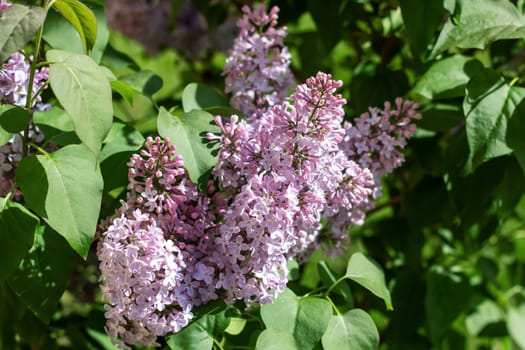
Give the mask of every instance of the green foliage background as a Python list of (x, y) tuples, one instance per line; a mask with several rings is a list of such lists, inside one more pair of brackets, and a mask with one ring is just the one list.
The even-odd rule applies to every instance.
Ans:
[[(290, 287), (271, 305), (247, 312), (218, 303), (202, 309), (194, 322), (180, 333), (162, 340), (165, 349), (400, 349), (525, 349), (525, 81), (525, 1), (495, 0), (308, 0), (268, 1), (280, 7), (280, 23), (288, 28), (287, 44), (291, 52), (293, 70), (298, 83), (322, 69), (345, 83), (341, 92), (348, 101), (347, 120), (402, 95), (420, 102), (423, 119), (418, 122), (418, 131), (406, 149), (407, 162), (384, 181), (384, 193), (364, 225), (351, 230), (352, 243), (346, 256), (325, 259), (319, 252), (303, 265), (290, 261)], [(106, 26), (103, 3), (93, 0), (84, 4), (71, 0), (58, 0), (45, 19), (42, 35), (46, 61), (52, 62), (50, 69), (51, 90), (44, 94), (56, 107), (32, 117), (49, 139), (63, 147), (54, 154), (25, 157), (15, 178), (25, 195), (25, 206), (0, 198), (0, 349), (114, 349), (104, 331), (103, 307), (99, 299), (97, 263), (92, 240), (98, 220), (111, 215), (125, 193), (128, 157), (142, 146), (145, 136), (154, 134), (192, 141), (205, 122), (188, 123), (178, 116), (192, 114), (194, 120), (209, 120), (214, 113), (233, 114), (223, 93), (224, 79), (221, 73), (226, 54), (212, 50), (195, 62), (185, 58), (184, 53), (167, 48), (150, 55), (142, 45)], [(27, 43), (37, 33), (44, 18), (41, 10), (16, 5), (16, 17), (28, 25), (18, 34), (11, 23), (0, 24), (1, 60), (13, 53), (14, 37)], [(239, 12), (243, 2), (218, 3), (196, 0), (194, 4), (205, 16), (210, 28), (224, 21), (226, 9)], [(201, 182), (214, 158), (209, 154), (192, 159), (191, 179)], [(0, 107), (0, 142), (24, 128), (6, 123), (8, 108)], [(173, 12), (178, 12), (182, 1), (174, 0)], [(79, 81), (79, 90), (69, 87)]]

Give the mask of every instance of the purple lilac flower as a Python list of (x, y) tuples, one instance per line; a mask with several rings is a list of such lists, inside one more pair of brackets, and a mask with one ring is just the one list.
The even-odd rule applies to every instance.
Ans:
[[(5, 64), (0, 68), (0, 101), (5, 104), (12, 104), (24, 107), (26, 106), (29, 87), (30, 65), (26, 60), (23, 54), (18, 52), (11, 55)], [(39, 70), (35, 70), (32, 91), (32, 98), (43, 87), (48, 78), (48, 68), (44, 67)], [(40, 109), (39, 106), (42, 100), (40, 95), (38, 95), (31, 106)], [(29, 57), (32, 61), (32, 56)]]
[[(28, 91), (30, 68), (30, 64), (25, 60), (25, 56), (21, 53), (14, 53), (0, 69), (0, 102), (4, 104), (13, 104), (22, 107), (26, 106)], [(11, 198), (16, 200), (20, 200), (22, 196), (21, 192), (17, 189), (13, 187), (14, 181), (14, 173), (22, 157), (23, 151), (23, 143), (21, 135), (15, 135), (5, 144), (0, 146), (0, 197), (6, 196), (9, 192), (13, 191)], [(47, 68), (43, 68), (35, 71), (32, 93), (33, 97), (40, 89), (45, 88), (45, 83), (48, 77)], [(42, 143), (44, 136), (31, 122), (29, 130), (29, 138), (36, 143)], [(44, 110), (50, 106), (42, 103), (41, 97), (37, 96), (33, 104), (33, 109)]]
[(264, 112), (270, 107), (283, 101), (294, 83), (293, 75), (290, 69), (291, 56), (283, 42), (286, 32), (286, 27), (277, 28), (278, 7), (273, 7), (268, 14), (264, 3), (253, 9), (246, 5), (243, 8), (244, 16), (237, 24), (240, 29), (240, 35), (234, 40), (234, 45), (227, 59), (224, 71), (226, 75), (226, 86), (225, 91), (232, 94), (231, 101), (232, 106), (239, 109), (246, 115), (255, 120), (259, 119)]
[(12, 5), (12, 4), (5, 0), (0, 0), (0, 13), (3, 12)]
[[(156, 345), (156, 337), (179, 331), (192, 317), (192, 307), (217, 298), (215, 291), (216, 276), (215, 268), (208, 260), (212, 246), (209, 236), (214, 235), (216, 215), (221, 209), (221, 202), (199, 192), (195, 184), (190, 181), (183, 167), (183, 159), (175, 154), (175, 147), (166, 140), (148, 138), (145, 150), (133, 155), (129, 163), (129, 189), (127, 201), (123, 203), (118, 216), (110, 221), (101, 236), (97, 252), (100, 262), (103, 299), (108, 302), (106, 306), (107, 330), (113, 341), (124, 347), (128, 344)], [(210, 184), (210, 192), (215, 190)]]
[(416, 126), (411, 121), (415, 119), (421, 119), (421, 115), (416, 111), (419, 106), (414, 102), (397, 98), (395, 102), (396, 109), (392, 110), (390, 102), (385, 102), (383, 111), (376, 107), (371, 107), (368, 112), (364, 113), (353, 121), (354, 125), (350, 123), (345, 123), (346, 136), (343, 146), (346, 154), (364, 167), (370, 168), (376, 179), (391, 172), (398, 167), (404, 162), (404, 156), (401, 151), (406, 146), (407, 140), (416, 132)]
[(22, 151), (23, 143), (22, 139), (19, 135), (15, 135), (4, 145), (0, 146), (0, 197), (5, 197), (8, 193), (12, 192), (11, 199), (18, 200), (22, 197), (21, 191), (14, 187), (15, 170), (22, 158)]
[(390, 102), (385, 102), (383, 110), (373, 107), (354, 120), (354, 124), (346, 122), (344, 126), (346, 133), (344, 142), (340, 145), (347, 156), (364, 168), (370, 169), (373, 175), (373, 190), (371, 195), (358, 206), (348, 210), (333, 211), (329, 217), (328, 226), (332, 233), (341, 234), (351, 225), (359, 225), (363, 223), (366, 211), (374, 207), (373, 202), (381, 196), (381, 177), (390, 173), (404, 162), (404, 155), (401, 151), (406, 146), (407, 140), (416, 132), (416, 126), (411, 122), (415, 119), (420, 119), (421, 115), (417, 112), (418, 104), (398, 97), (395, 102), (397, 108), (392, 111)]
[[(221, 187), (225, 188), (229, 205), (215, 242), (216, 248), (215, 261), (220, 268), (218, 288), (223, 289), (227, 300), (243, 299), (248, 306), (271, 302), (276, 295), (285, 288), (287, 277), (286, 263), (289, 258), (306, 256), (320, 246), (320, 220), (324, 212), (343, 206), (349, 210), (357, 206), (371, 194), (372, 174), (347, 158), (339, 146), (346, 134), (341, 125), (344, 113), (342, 107), (346, 102), (335, 90), (343, 84), (339, 81), (332, 80), (330, 75), (320, 72), (298, 87), (288, 102), (274, 105), (261, 115), (255, 127), (233, 116), (229, 122), (216, 119), (223, 133), (219, 161), (213, 172)], [(340, 187), (349, 192), (343, 194)]]

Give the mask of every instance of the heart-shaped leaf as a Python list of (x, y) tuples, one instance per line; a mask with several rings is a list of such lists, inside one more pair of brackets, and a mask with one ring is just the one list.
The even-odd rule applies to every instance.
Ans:
[(313, 349), (319, 341), (327, 328), (332, 311), (330, 303), (323, 299), (312, 297), (297, 297), (291, 290), (287, 289), (276, 298), (272, 304), (266, 304), (261, 307), (261, 316), (267, 328), (286, 332), (292, 335), (298, 349)]
[(331, 316), (327, 329), (322, 338), (323, 349), (328, 350), (352, 349), (367, 350), (376, 350), (379, 346), (379, 333), (371, 317), (364, 311), (360, 309), (353, 309), (342, 315), (335, 315)]
[(49, 155), (37, 155), (24, 158), (17, 169), (16, 180), (22, 190), (28, 206), (47, 221), (50, 226), (67, 239), (72, 248), (85, 258), (90, 247), (96, 230), (101, 203), (103, 184), (102, 178), (95, 155), (83, 145), (68, 145)]

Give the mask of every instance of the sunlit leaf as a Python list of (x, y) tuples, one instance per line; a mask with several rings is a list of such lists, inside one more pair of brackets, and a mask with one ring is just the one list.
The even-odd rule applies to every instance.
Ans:
[(227, 101), (224, 96), (214, 89), (203, 84), (197, 83), (189, 83), (184, 89), (182, 97), (182, 103), (184, 112), (189, 112), (193, 110), (201, 110), (210, 107), (215, 107), (219, 106), (228, 107), (229, 105)]
[(103, 183), (96, 157), (84, 145), (68, 145), (49, 155), (39, 155), (27, 157), (22, 160), (16, 173), (16, 179), (23, 192), (27, 205), (47, 221), (49, 225), (65, 238), (74, 250), (85, 258), (91, 245), (95, 233), (99, 215)]
[(49, 79), (52, 90), (61, 104), (72, 119), (78, 136), (94, 154), (98, 154), (103, 140), (111, 128), (113, 114), (111, 88), (106, 74), (90, 57), (80, 54), (74, 54), (57, 50), (49, 50), (47, 54), (47, 59), (52, 62), (49, 68)]
[(356, 252), (349, 259), (346, 272), (346, 277), (356, 282), (367, 289), (371, 292), (385, 301), (386, 308), (390, 310), (393, 308), (390, 293), (386, 285), (384, 274), (378, 265), (360, 252)]
[(465, 96), (465, 87), (470, 78), (466, 71), (468, 63), (472, 66), (476, 64), (481, 66), (481, 63), (470, 57), (456, 55), (436, 62), (429, 68), (417, 82), (411, 93), (416, 97), (431, 100), (441, 98), (449, 98)]
[(328, 327), (322, 338), (323, 349), (328, 350), (350, 349), (371, 350), (378, 349), (379, 343), (379, 333), (371, 317), (364, 311), (360, 309), (353, 309), (342, 315), (332, 315), (329, 322)]
[(199, 111), (195, 110), (178, 116), (172, 114), (161, 106), (157, 123), (159, 133), (162, 137), (167, 138), (176, 145), (176, 153), (183, 156), (184, 165), (192, 181), (196, 183), (205, 184), (207, 180), (208, 173), (216, 163), (218, 158), (218, 146), (217, 142), (210, 142), (205, 139), (208, 132), (219, 134), (220, 130), (213, 121), (213, 116), (205, 111)]
[(513, 4), (506, 0), (463, 0), (461, 11), (457, 16), (449, 18), (442, 30), (432, 51), (431, 57), (435, 57), (440, 53), (451, 47), (468, 48), (476, 48), (483, 49), (489, 44), (497, 40), (506, 39), (516, 39), (525, 37), (525, 18)]
[(324, 333), (328, 325), (329, 319), (332, 313), (331, 307), (328, 301), (319, 298), (311, 297), (298, 297), (290, 290), (286, 288), (272, 304), (266, 304), (261, 307), (261, 316), (267, 328), (280, 331), (287, 332), (292, 335), (299, 349), (303, 350), (313, 349), (319, 341)]
[(225, 309), (223, 308), (217, 312), (210, 312), (203, 315), (179, 332), (167, 337), (167, 342), (170, 349), (175, 350), (203, 350), (212, 349), (213, 345), (213, 338), (216, 333), (222, 333), (227, 328), (230, 323), (230, 318), (226, 316)]
[(81, 39), (86, 52), (92, 49), (97, 38), (97, 20), (93, 12), (88, 7), (78, 0), (55, 0), (53, 5), (60, 13), (77, 31)]
[(512, 151), (507, 144), (507, 134), (508, 122), (516, 110), (518, 105), (525, 99), (525, 89), (515, 86), (511, 87), (496, 73), (490, 70), (486, 69), (474, 75), (467, 85), (467, 94), (463, 104), (463, 108), (466, 118), (466, 129), (469, 146), (474, 167), (485, 161), (492, 158), (511, 153)]
[(13, 4), (3, 12), (2, 11), (0, 25), (0, 62), (6, 61), (10, 55), (21, 49), (31, 40), (32, 40), (39, 29), (44, 22), (46, 15), (45, 9), (38, 7), (30, 7), (19, 4)]
[(255, 349), (258, 350), (297, 350), (301, 349), (296, 343), (295, 339), (291, 333), (285, 331), (274, 329), (266, 329), (258, 335), (256, 346)]
[(507, 319), (507, 327), (512, 338), (520, 348), (525, 348), (525, 331), (524, 333), (525, 325), (525, 304), (520, 305), (522, 306), (516, 307), (511, 307), (508, 312)]

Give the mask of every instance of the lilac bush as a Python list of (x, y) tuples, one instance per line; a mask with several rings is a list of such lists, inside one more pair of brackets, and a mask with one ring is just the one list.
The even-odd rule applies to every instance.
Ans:
[[(148, 139), (145, 150), (133, 156), (130, 162), (128, 196), (117, 216), (106, 225), (98, 247), (106, 312), (108, 334), (126, 344), (155, 344), (155, 337), (178, 331), (190, 321), (192, 307), (220, 298), (231, 304), (242, 299), (248, 308), (269, 303), (285, 288), (287, 281), (287, 261), (291, 258), (305, 259), (318, 248), (335, 251), (343, 250), (348, 240), (348, 225), (360, 223), (355, 213), (365, 207), (377, 186), (372, 172), (359, 164), (350, 149), (347, 133), (342, 126), (345, 100), (334, 91), (342, 85), (328, 74), (320, 72), (297, 87), (290, 99), (274, 106), (263, 113), (257, 123), (252, 124), (234, 115), (229, 119), (215, 117), (222, 132), (220, 136), (208, 135), (208, 139), (218, 139), (221, 145), (219, 160), (212, 172), (213, 180), (208, 184), (207, 193), (200, 192), (185, 171), (182, 157), (175, 155), (175, 146), (160, 138)], [(327, 235), (319, 220), (324, 217), (331, 219), (332, 232)]]
[(289, 66), (289, 55), (283, 43), (285, 28), (276, 29), (278, 8), (274, 7), (267, 14), (265, 5), (252, 9), (243, 7), (244, 17), (239, 23), (241, 31), (225, 67), (226, 91), (232, 93), (232, 104), (248, 116), (214, 117), (221, 135), (208, 134), (207, 139), (220, 144), (218, 161), (211, 171), (211, 178), (204, 192), (199, 191), (184, 168), (184, 161), (168, 139), (148, 138), (145, 150), (133, 155), (129, 163), (129, 181), (127, 197), (115, 217), (102, 224), (98, 248), (103, 296), (106, 303), (107, 332), (115, 342), (124, 347), (134, 344), (156, 345), (156, 337), (180, 331), (192, 318), (192, 308), (217, 298), (231, 304), (241, 300), (248, 309), (271, 302), (285, 289), (288, 279), (287, 261), (293, 258), (303, 262), (318, 248), (330, 254), (340, 253), (349, 245), (348, 227), (363, 224), (365, 214), (380, 191), (380, 178), (404, 162), (401, 150), (415, 130), (412, 120), (420, 117), (415, 111), (418, 105), (398, 99), (394, 111), (387, 102), (384, 110), (372, 108), (354, 121), (355, 125), (344, 121), (346, 100), (335, 91), (343, 85), (329, 74), (320, 72), (296, 87), (291, 97), (285, 98), (293, 81)]

